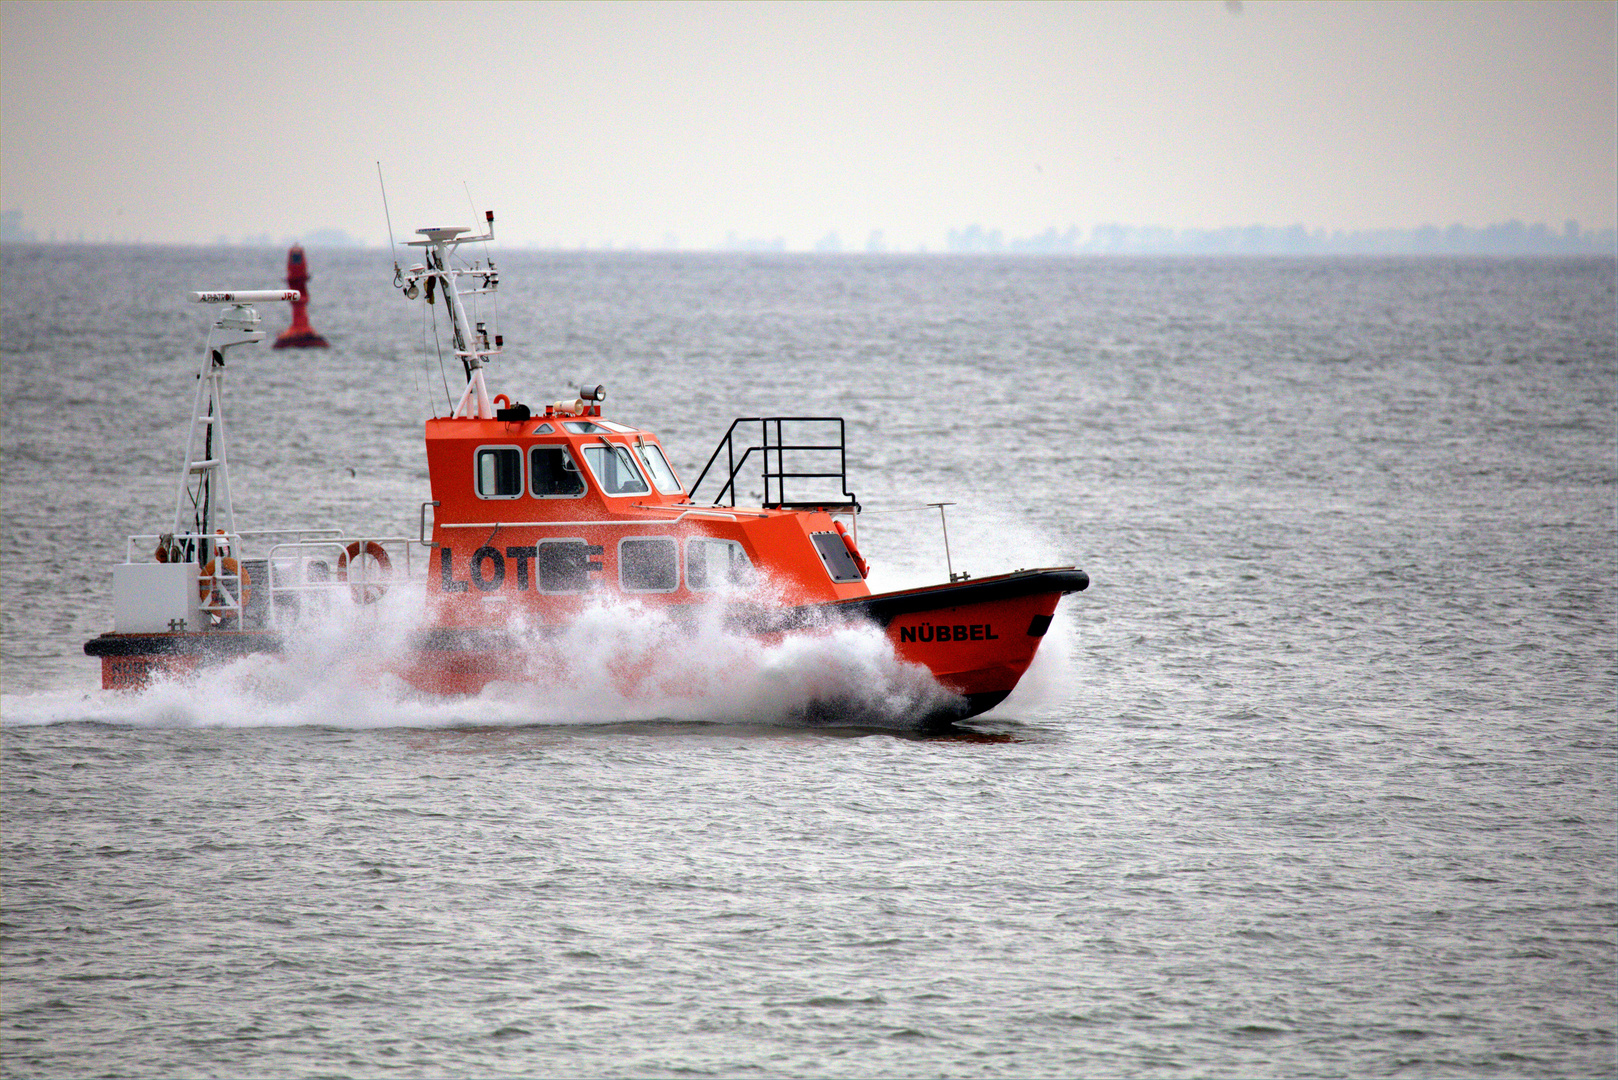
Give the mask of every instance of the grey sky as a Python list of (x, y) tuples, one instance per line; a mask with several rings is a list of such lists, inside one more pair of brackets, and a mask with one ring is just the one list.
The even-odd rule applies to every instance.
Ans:
[(187, 242), (264, 234), (278, 239), (336, 227), (375, 244), (386, 238), (374, 162), (382, 161), (397, 236), (429, 223), (471, 223), (466, 188), (513, 245), (715, 246), (731, 232), (809, 247), (831, 230), (853, 247), (879, 228), (893, 245), (941, 247), (945, 231), (975, 223), (1014, 235), (1108, 222), (1202, 228), (1258, 223), (1346, 229), (1577, 219), (1590, 228), (1616, 224), (1614, 4), (1310, 4), (1255, 3), (901, 5), (421, 4), (0, 5), (0, 203), (38, 233)]

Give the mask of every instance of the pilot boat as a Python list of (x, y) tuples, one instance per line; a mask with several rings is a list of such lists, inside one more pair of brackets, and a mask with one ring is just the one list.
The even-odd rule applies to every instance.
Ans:
[[(770, 640), (860, 621), (882, 629), (898, 660), (923, 666), (950, 695), (917, 723), (948, 722), (990, 710), (1011, 692), (1033, 660), (1062, 596), (1088, 587), (1086, 573), (1068, 565), (973, 578), (957, 573), (932, 586), (872, 594), (857, 537), (860, 502), (849, 488), (844, 420), (837, 416), (738, 417), (689, 488), (681, 481), (654, 431), (607, 412), (605, 386), (587, 386), (559, 401), (529, 405), (489, 391), (488, 368), (503, 352), (503, 339), (467, 309), (499, 286), (493, 260), (466, 262), (456, 256), (462, 244), (492, 241), (495, 215), (489, 211), (482, 234), (460, 227), (418, 229), (421, 263), (394, 271), (394, 283), (407, 300), (443, 304), (466, 383), (450, 415), (425, 420), (424, 441), (432, 497), (421, 504), (418, 536), (349, 536), (334, 528), (238, 530), (231, 499), (222, 391), (227, 351), (266, 337), (255, 305), (300, 300), (298, 290), (198, 292), (191, 299), (218, 309), (203, 354), (171, 531), (130, 537), (113, 575), (114, 629), (85, 643), (84, 652), (101, 660), (104, 688), (136, 690), (158, 675), (183, 677), (243, 655), (280, 652), (300, 624), (341, 603), (363, 613), (406, 580), (420, 586), (419, 626), (393, 659), (393, 671), (410, 686), (431, 694), (474, 695), (496, 682), (543, 682), (566, 670), (550, 652), (557, 635), (592, 604), (615, 598), (693, 621), (718, 604), (729, 626)], [(757, 506), (738, 503), (738, 490), (758, 481), (764, 493)]]

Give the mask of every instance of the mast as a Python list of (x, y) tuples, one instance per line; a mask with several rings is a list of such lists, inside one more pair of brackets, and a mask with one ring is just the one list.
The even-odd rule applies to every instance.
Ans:
[(218, 531), (233, 535), (235, 530), (229, 480), (223, 396), (226, 349), (263, 340), (266, 336), (253, 303), (299, 300), (298, 290), (282, 290), (192, 292), (193, 303), (225, 304), (212, 328), (203, 353), (184, 463), (180, 476), (173, 533), (176, 538), (191, 534), (192, 538), (181, 542), (183, 560), (205, 563), (212, 557), (210, 538)]
[[(425, 303), (434, 304), (436, 293), (442, 293), (452, 321), (453, 345), (456, 356), (462, 361), (468, 382), (451, 415), (455, 418), (496, 419), (494, 405), (486, 384), (484, 370), (489, 360), (501, 353), (502, 337), (496, 333), (492, 346), (484, 322), (473, 323), (467, 314), (463, 297), (495, 292), (498, 286), (498, 273), (491, 258), (485, 268), (474, 262), (470, 267), (453, 265), (454, 252), (464, 242), (487, 242), (494, 238), (493, 211), (485, 212), (487, 232), (479, 236), (461, 236), (470, 231), (467, 227), (435, 227), (416, 230), (426, 239), (408, 241), (408, 246), (424, 248), (424, 264), (413, 265), (407, 273), (396, 266), (394, 283), (408, 299), (416, 299), (425, 288)], [(476, 284), (464, 289), (457, 284), (462, 277), (476, 279)]]

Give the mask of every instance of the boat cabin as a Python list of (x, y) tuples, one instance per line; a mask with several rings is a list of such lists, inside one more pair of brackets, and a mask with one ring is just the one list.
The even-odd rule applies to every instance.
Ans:
[(659, 603), (701, 603), (720, 592), (765, 590), (775, 602), (814, 603), (869, 596), (855, 548), (846, 531), (824, 509), (696, 505), (653, 433), (603, 417), (601, 404), (582, 400), (550, 404), (541, 416), (520, 405), (498, 409), (497, 418), (452, 417), (427, 420), (425, 438), (432, 492), (434, 564), (428, 583), (429, 597), (446, 624), (474, 625), (519, 614), (543, 622), (568, 617), (590, 596), (603, 591)]

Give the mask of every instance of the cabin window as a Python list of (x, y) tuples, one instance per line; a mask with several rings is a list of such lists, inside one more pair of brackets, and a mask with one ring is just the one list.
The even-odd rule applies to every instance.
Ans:
[(623, 434), (634, 434), (637, 430), (628, 426), (611, 421), (600, 420), (599, 425), (613, 432)]
[(603, 550), (600, 545), (590, 545), (581, 540), (542, 540), (537, 545), (535, 560), (539, 591), (554, 594), (581, 593), (590, 589), (592, 572), (598, 572), (603, 568), (599, 558)]
[(752, 566), (741, 544), (735, 541), (707, 538), (693, 538), (686, 542), (686, 585), (692, 591), (706, 591), (747, 584), (752, 578)]
[(679, 584), (678, 544), (675, 539), (664, 537), (648, 538), (627, 538), (620, 541), (618, 550), (620, 583), (624, 592), (673, 592)]
[(854, 561), (842, 536), (836, 532), (813, 532), (810, 536), (833, 582), (846, 583), (862, 581), (863, 577)]
[(583, 447), (583, 452), (587, 462), (605, 494), (617, 496), (643, 494), (648, 494), (651, 490), (635, 466), (628, 448), (617, 444), (601, 444)]
[(608, 429), (599, 424), (589, 421), (570, 421), (563, 424), (566, 430), (575, 434), (606, 434)]
[(533, 496), (539, 498), (577, 497), (585, 493), (585, 482), (567, 447), (560, 445), (533, 446), (530, 451), (530, 483)]
[(530, 433), (530, 435), (554, 434), (554, 428), (548, 423), (542, 422), (535, 427)]
[(659, 492), (667, 495), (681, 492), (681, 485), (657, 444), (643, 441), (636, 444), (636, 453)]
[(520, 497), (523, 488), (521, 448), (516, 447), (480, 447), (475, 454), (476, 490), (478, 497), (486, 499), (507, 499)]

